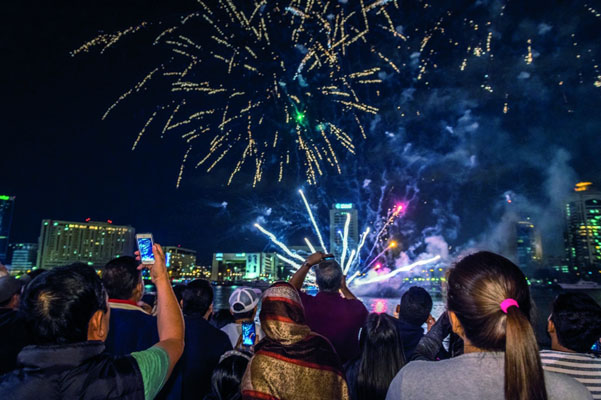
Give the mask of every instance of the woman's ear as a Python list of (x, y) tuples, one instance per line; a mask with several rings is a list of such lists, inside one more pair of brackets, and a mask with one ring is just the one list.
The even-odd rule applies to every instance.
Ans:
[(87, 340), (95, 340), (104, 341), (108, 334), (108, 320), (107, 322), (108, 315), (101, 310), (97, 310), (93, 315), (90, 320), (88, 324), (88, 331)]
[(554, 323), (549, 317), (547, 327), (547, 332), (550, 334), (556, 333), (554, 332), (556, 331)]
[(456, 315), (453, 311), (448, 311), (449, 319), (450, 320), (453, 332), (459, 336), (463, 339), (465, 339), (465, 336), (463, 328), (459, 320)]

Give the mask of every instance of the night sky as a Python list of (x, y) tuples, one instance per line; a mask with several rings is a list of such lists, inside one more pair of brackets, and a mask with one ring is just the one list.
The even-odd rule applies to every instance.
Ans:
[[(0, 144), (0, 193), (17, 196), (11, 242), (37, 241), (41, 218), (108, 220), (134, 226), (138, 232), (152, 232), (157, 242), (197, 249), (200, 262), (208, 262), (214, 251), (257, 251), (270, 248), (267, 239), (251, 228), (258, 221), (292, 244), (301, 244), (303, 236), (313, 236), (297, 190), (303, 187), (324, 230), (328, 229), (328, 208), (334, 202), (353, 202), (358, 205), (361, 229), (378, 220), (399, 201), (407, 202), (407, 212), (392, 227), (388, 236), (400, 239), (399, 260), (415, 259), (425, 254), (440, 254), (445, 258), (473, 248), (487, 248), (510, 256), (512, 223), (527, 216), (541, 229), (545, 254), (562, 255), (562, 203), (576, 181), (589, 180), (601, 184), (601, 1), (500, 1), (454, 2), (451, 9), (420, 1), (401, 2), (390, 14), (396, 28), (407, 40), (393, 39), (375, 30), (364, 45), (345, 59), (343, 68), (380, 66), (382, 83), (378, 92), (367, 90), (362, 96), (379, 109), (377, 115), (361, 115), (368, 139), (362, 140), (356, 128), (348, 127), (356, 147), (356, 155), (340, 150), (341, 175), (327, 167), (314, 185), (308, 185), (297, 153), (282, 183), (269, 174), (253, 189), (251, 168), (237, 175), (230, 186), (226, 184), (236, 159), (226, 159), (208, 174), (187, 164), (180, 187), (175, 188), (181, 161), (188, 147), (177, 134), (160, 138), (162, 124), (150, 125), (134, 152), (131, 146), (151, 114), (171, 98), (161, 81), (151, 82), (148, 91), (131, 96), (102, 121), (103, 114), (114, 101), (170, 55), (164, 47), (151, 45), (158, 33), (198, 7), (195, 1), (100, 1), (96, 2), (13, 2), (4, 6), (2, 29), (3, 132)], [(101, 33), (121, 30), (147, 20), (149, 26), (127, 37), (100, 54), (101, 47), (73, 57), (69, 53)], [(205, 74), (212, 80), (230, 80), (213, 61), (193, 78)], [(209, 41), (207, 27), (193, 26), (186, 32), (202, 46)], [(380, 59), (370, 59), (371, 46), (384, 54), (400, 69), (398, 73)], [(292, 66), (299, 63), (303, 56), (292, 47), (281, 50)], [(269, 171), (277, 170), (277, 156), (267, 159)], [(270, 132), (256, 130), (259, 140), (270, 140)], [(342, 127), (348, 125), (344, 114), (334, 114)], [(205, 100), (190, 95), (191, 108)], [(238, 76), (241, 88), (254, 82)], [(202, 156), (201, 152), (189, 155), (195, 164)], [(326, 108), (332, 105), (315, 102), (313, 109)]]

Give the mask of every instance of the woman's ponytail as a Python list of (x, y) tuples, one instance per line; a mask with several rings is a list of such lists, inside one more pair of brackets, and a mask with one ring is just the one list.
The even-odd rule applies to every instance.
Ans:
[(537, 343), (532, 326), (524, 314), (515, 306), (507, 307), (506, 326), (505, 369), (505, 380), (504, 384), (506, 400), (547, 400), (545, 385), (544, 376)]

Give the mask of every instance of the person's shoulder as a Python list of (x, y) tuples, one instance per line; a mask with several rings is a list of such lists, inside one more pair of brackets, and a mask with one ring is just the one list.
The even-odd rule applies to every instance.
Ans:
[(315, 299), (315, 296), (310, 295), (305, 292), (302, 290), (297, 289), (297, 291), (301, 300), (303, 303), (308, 302), (309, 302)]
[(592, 399), (591, 393), (584, 385), (568, 375), (554, 372), (544, 371), (546, 388), (549, 395), (549, 400), (562, 399), (569, 400)]
[(357, 299), (349, 299), (341, 298), (341, 299), (348, 308), (353, 310), (361, 314), (368, 314), (367, 308), (363, 302)]
[(239, 325), (233, 322), (225, 325), (220, 329), (223, 332), (227, 334), (234, 332), (234, 334), (237, 330), (237, 326)]

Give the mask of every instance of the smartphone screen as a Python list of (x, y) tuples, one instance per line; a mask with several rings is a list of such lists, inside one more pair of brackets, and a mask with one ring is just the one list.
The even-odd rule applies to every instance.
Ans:
[(144, 264), (150, 264), (154, 263), (154, 256), (152, 250), (153, 243), (151, 234), (144, 234), (142, 235), (138, 235), (136, 236), (138, 247), (140, 254), (141, 262)]
[(242, 325), (242, 344), (245, 346), (252, 346), (256, 343), (254, 343), (256, 335), (254, 322), (243, 322)]
[(597, 355), (601, 354), (601, 340), (599, 340), (595, 342), (591, 348), (591, 352), (592, 352)]

